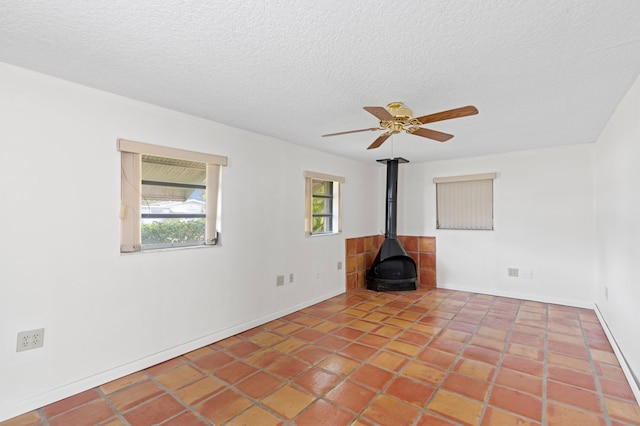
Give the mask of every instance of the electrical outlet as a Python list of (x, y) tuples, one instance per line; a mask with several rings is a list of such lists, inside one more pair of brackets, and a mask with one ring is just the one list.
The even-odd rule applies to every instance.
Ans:
[(284, 275), (279, 275), (277, 276), (276, 285), (279, 286), (283, 286), (284, 284)]
[(17, 336), (17, 344), (16, 351), (18, 352), (38, 348), (43, 346), (44, 340), (44, 328), (32, 330), (19, 332)]
[(343, 266), (343, 265), (342, 261), (338, 261), (337, 264), (337, 268), (338, 270), (342, 270)]
[(289, 283), (293, 283), (294, 281), (294, 275), (295, 274), (291, 273), (289, 275)]

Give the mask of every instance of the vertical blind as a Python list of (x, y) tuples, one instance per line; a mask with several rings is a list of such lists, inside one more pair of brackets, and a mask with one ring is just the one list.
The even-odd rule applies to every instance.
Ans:
[(141, 207), (141, 156), (137, 153), (123, 151), (121, 154), (121, 207), (120, 211), (121, 227), (121, 252), (132, 252), (141, 250), (141, 229), (140, 225)]
[(433, 178), (436, 186), (437, 220), (437, 229), (484, 230), (493, 230), (493, 181), (496, 177), (496, 173), (485, 173), (485, 174), (439, 178)]

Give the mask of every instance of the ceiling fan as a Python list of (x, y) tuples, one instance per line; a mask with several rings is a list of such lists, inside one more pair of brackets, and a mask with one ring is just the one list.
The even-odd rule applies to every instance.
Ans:
[(435, 140), (440, 142), (444, 142), (452, 138), (453, 135), (421, 127), (420, 126), (424, 124), (436, 122), (478, 114), (477, 108), (473, 106), (467, 106), (423, 116), (417, 117), (413, 117), (412, 110), (404, 106), (403, 102), (394, 102), (387, 105), (387, 108), (375, 106), (364, 107), (365, 110), (379, 119), (379, 127), (347, 131), (322, 135), (322, 137), (326, 137), (368, 131), (388, 130), (378, 137), (367, 149), (374, 149), (380, 147), (391, 135), (399, 133), (404, 130), (407, 133)]

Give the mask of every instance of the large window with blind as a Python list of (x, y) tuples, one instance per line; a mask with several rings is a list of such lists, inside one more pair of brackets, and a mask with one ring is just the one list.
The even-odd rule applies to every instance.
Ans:
[(494, 226), (493, 219), (493, 182), (496, 177), (496, 173), (485, 173), (473, 175), (436, 178), (432, 179), (436, 186), (436, 208), (437, 212), (436, 225), (437, 229), (472, 230), (493, 230)]
[(322, 235), (335, 234), (341, 232), (341, 186), (346, 180), (342, 177), (307, 171), (305, 171), (305, 231), (307, 235)]
[(121, 252), (127, 252), (178, 247), (214, 245), (219, 244), (220, 168), (228, 162), (225, 157), (123, 140), (118, 140), (118, 148), (121, 154)]

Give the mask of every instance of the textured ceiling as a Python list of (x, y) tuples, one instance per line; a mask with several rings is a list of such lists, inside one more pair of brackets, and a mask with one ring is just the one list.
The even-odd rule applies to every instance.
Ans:
[[(595, 141), (620, 100), (640, 73), (640, 2), (636, 0), (519, 0), (321, 1), (281, 0), (244, 1), (194, 0), (49, 0), (3, 0), (0, 4), (0, 60), (89, 86), (303, 145), (365, 161), (399, 155), (415, 162)], [(443, 144), (408, 134), (396, 135), (377, 150), (365, 150), (378, 134), (372, 131), (321, 139), (322, 134), (377, 126), (377, 120), (361, 107), (382, 105), (401, 100), (419, 116), (471, 104), (479, 108), (479, 115), (424, 126), (456, 135)]]

